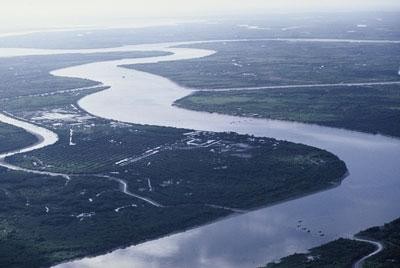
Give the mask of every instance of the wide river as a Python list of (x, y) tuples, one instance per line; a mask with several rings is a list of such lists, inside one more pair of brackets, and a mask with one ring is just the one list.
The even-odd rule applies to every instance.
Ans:
[[(16, 50), (0, 51), (0, 55), (7, 56), (37, 54), (81, 53), (117, 51), (151, 50), (168, 51), (175, 54), (167, 56), (92, 63), (55, 71), (54, 75), (84, 78), (99, 81), (111, 88), (85, 97), (78, 102), (81, 107), (92, 114), (102, 117), (126, 122), (213, 131), (232, 131), (244, 134), (269, 137), (305, 144), (325, 149), (337, 155), (346, 162), (350, 174), (339, 187), (326, 191), (226, 219), (207, 225), (124, 249), (120, 249), (104, 255), (75, 261), (57, 266), (62, 268), (81, 267), (254, 267), (295, 252), (304, 251), (309, 248), (332, 240), (340, 236), (347, 237), (367, 227), (379, 225), (392, 220), (400, 215), (400, 140), (378, 135), (371, 135), (345, 130), (298, 123), (272, 120), (244, 118), (184, 110), (171, 106), (174, 101), (190, 94), (193, 90), (183, 88), (165, 78), (147, 73), (118, 67), (124, 64), (153, 63), (164, 61), (189, 59), (209, 56), (215, 51), (185, 48), (171, 48), (177, 44), (166, 44), (131, 46), (109, 49), (83, 50), (73, 51)], [(354, 42), (358, 40), (296, 40), (274, 40), (278, 42)], [(311, 229), (309, 234), (296, 226), (301, 219), (303, 227)], [(325, 236), (320, 236), (319, 231), (323, 232)]]

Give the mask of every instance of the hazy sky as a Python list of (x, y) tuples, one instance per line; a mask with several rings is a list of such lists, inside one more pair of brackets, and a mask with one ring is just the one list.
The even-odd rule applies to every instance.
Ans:
[(70, 23), (74, 25), (81, 24), (95, 24), (108, 19), (122, 17), (155, 17), (210, 16), (231, 14), (245, 14), (271, 12), (313, 11), (317, 10), (330, 11), (340, 10), (344, 11), (355, 10), (387, 10), (400, 9), (400, 0), (194, 0), (98, 0), (1, 0), (0, 15), (0, 24), (2, 28), (13, 28), (27, 26), (66, 26)]

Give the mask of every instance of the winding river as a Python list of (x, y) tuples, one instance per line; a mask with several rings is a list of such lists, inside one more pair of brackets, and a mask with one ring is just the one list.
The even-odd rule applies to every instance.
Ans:
[[(184, 88), (163, 77), (143, 72), (117, 67), (121, 65), (190, 59), (212, 55), (215, 51), (173, 47), (184, 43), (163, 44), (144, 45), (105, 49), (69, 51), (47, 51), (47, 54), (71, 53), (78, 52), (84, 53), (117, 51), (150, 50), (168, 51), (174, 54), (166, 56), (92, 63), (54, 71), (53, 75), (84, 78), (99, 81), (111, 88), (85, 97), (79, 101), (79, 105), (88, 112), (97, 116), (126, 122), (213, 131), (230, 131), (258, 136), (265, 136), (309, 145), (325, 149), (337, 155), (346, 162), (350, 173), (340, 187), (226, 219), (181, 233), (176, 234), (93, 258), (87, 258), (63, 264), (56, 267), (237, 267), (254, 267), (278, 258), (316, 246), (341, 236), (348, 237), (364, 228), (385, 223), (400, 215), (400, 140), (378, 135), (373, 135), (345, 130), (298, 123), (273, 120), (246, 118), (184, 110), (171, 105), (175, 100), (191, 94), (193, 90)], [(357, 40), (285, 39), (277, 39), (276, 42), (357, 42)], [(10, 55), (46, 54), (44, 50), (22, 50), (4, 52), (0, 51), (0, 55)], [(310, 233), (301, 229), (309, 229)]]
[(0, 113), (0, 122), (15, 126), (23, 129), (32, 134), (36, 136), (38, 140), (37, 142), (29, 146), (0, 154), (0, 166), (16, 171), (20, 171), (49, 176), (56, 177), (61, 177), (65, 179), (67, 184), (70, 179), (69, 175), (58, 173), (28, 169), (13, 165), (5, 161), (5, 158), (16, 154), (29, 152), (35, 150), (54, 144), (58, 141), (58, 135), (55, 133), (45, 128), (32, 124), (21, 119), (19, 119), (5, 113)]

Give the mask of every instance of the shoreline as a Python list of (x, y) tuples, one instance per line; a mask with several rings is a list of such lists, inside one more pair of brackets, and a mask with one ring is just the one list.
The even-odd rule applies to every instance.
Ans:
[[(184, 233), (193, 229), (207, 225), (211, 225), (211, 224), (216, 222), (220, 222), (226, 219), (237, 216), (242, 214), (237, 214), (233, 213), (232, 215), (228, 215), (228, 216), (217, 219), (215, 221), (209, 222), (203, 225), (196, 226), (190, 229), (188, 229), (182, 232), (183, 231), (177, 231), (177, 233)], [(271, 204), (265, 207), (271, 207), (278, 204), (285, 203), (289, 202), (290, 200), (291, 199), (287, 200), (281, 201), (275, 204)], [(147, 241), (154, 241), (163, 238), (163, 237), (160, 237), (156, 239), (151, 239)], [(172, 235), (174, 235), (174, 233), (170, 233), (164, 237), (168, 237)], [(125, 124), (125, 121), (121, 120), (112, 120), (118, 122), (124, 122)], [(82, 106), (78, 104), (79, 108), (86, 111)], [(302, 199), (299, 197), (293, 197), (291, 200), (296, 199)], [(333, 185), (332, 188), (335, 188), (339, 185)], [(326, 191), (330, 189), (326, 190), (318, 191), (319, 192), (324, 192)], [(95, 115), (96, 117), (103, 118), (105, 117), (103, 117)], [(259, 209), (255, 209), (250, 211), (248, 212), (251, 212)], [(306, 196), (312, 195), (312, 193), (310, 194), (306, 194)], [(112, 251), (108, 251), (108, 253), (114, 251), (116, 250), (110, 250)], [(87, 112), (88, 114), (92, 114), (93, 116), (93, 113)], [(113, 119), (106, 118), (105, 119), (111, 120)], [(145, 240), (144, 242), (138, 244), (142, 244), (146, 242)], [(139, 123), (135, 124), (138, 125), (142, 125)], [(78, 102), (82, 100), (81, 98)], [(130, 123), (128, 124), (132, 124), (134, 123)], [(163, 127), (167, 127), (169, 126), (165, 126)], [(174, 128), (178, 128), (180, 127), (176, 127)], [(311, 146), (313, 145), (309, 145), (307, 146)], [(128, 246), (129, 247), (133, 245)]]
[(385, 248), (383, 243), (379, 241), (373, 240), (370, 239), (362, 236), (355, 235), (353, 238), (354, 240), (371, 244), (375, 246), (376, 248), (374, 251), (365, 256), (358, 260), (353, 264), (352, 268), (363, 268), (364, 262), (371, 257), (376, 255), (380, 253)]
[[(177, 230), (173, 232), (163, 235), (153, 239), (151, 238), (135, 244), (131, 244), (126, 246), (120, 246), (102, 253), (97, 254), (87, 255), (83, 257), (79, 257), (75, 259), (68, 260), (49, 266), (52, 268), (56, 268), (61, 265), (68, 263), (72, 263), (77, 261), (81, 261), (85, 259), (89, 259), (94, 258), (105, 255), (120, 250), (125, 250), (130, 248), (136, 246), (149, 242), (154, 242), (161, 239), (189, 232), (194, 231), (199, 228), (207, 226), (227, 220), (246, 214), (252, 213), (261, 209), (269, 208), (275, 206), (289, 202), (293, 200), (299, 199), (304, 197), (313, 195), (328, 191), (340, 186), (342, 181), (349, 176), (348, 170), (341, 178), (340, 183), (331, 186), (327, 188), (306, 193), (291, 197), (288, 199), (283, 200), (270, 203), (262, 206), (258, 206), (250, 209), (243, 212), (232, 212), (225, 216), (218, 217), (215, 219), (208, 222), (190, 227), (185, 229)], [(222, 208), (214, 208), (217, 209), (228, 211)]]
[[(0, 166), (14, 171), (18, 171), (41, 175), (44, 175), (52, 177), (61, 177), (65, 179), (67, 184), (70, 179), (70, 175), (55, 172), (51, 172), (32, 169), (17, 166), (11, 163), (7, 162), (7, 158), (14, 155), (18, 154), (25, 153), (49, 146), (50, 145), (55, 144), (58, 140), (58, 135), (54, 132), (37, 124), (35, 124), (23, 119), (21, 119), (7, 112), (3, 111), (0, 115), (0, 122), (11, 125), (15, 127), (20, 128), (33, 135), (37, 138), (37, 141), (34, 143), (25, 147), (7, 152), (0, 153)], [(44, 133), (40, 133), (41, 130)], [(36, 129), (36, 133), (34, 129)]]
[[(168, 234), (160, 237), (156, 239), (152, 239), (136, 244), (139, 245), (149, 241), (156, 241), (165, 237), (169, 237), (175, 234), (184, 233), (197, 228), (204, 226), (211, 225), (216, 222), (220, 222), (226, 219), (232, 218), (241, 214), (234, 213), (233, 214), (223, 217), (214, 220), (204, 224), (198, 226), (194, 226), (193, 228), (186, 229)], [(261, 208), (269, 207), (273, 207), (275, 205), (285, 203), (295, 199), (301, 199), (302, 196), (308, 196), (314, 193), (307, 193), (307, 194), (299, 196), (292, 197), (292, 198), (264, 206), (252, 209), (250, 212), (255, 211)], [(115, 120), (119, 122), (130, 123), (133, 122), (122, 120), (124, 119), (118, 120), (114, 118), (109, 118), (105, 116), (95, 114), (95, 113), (84, 108), (81, 102), (85, 97), (82, 97), (78, 102), (78, 106), (90, 114), (94, 115), (101, 118)], [(340, 182), (339, 185), (334, 185), (327, 189), (321, 190), (315, 192), (325, 192), (342, 184)], [(125, 249), (136, 245), (131, 245), (126, 247), (123, 246), (116, 249)], [(357, 131), (350, 131), (346, 129), (343, 129), (344, 131), (349, 132), (354, 132), (358, 133), (367, 134)], [(193, 89), (186, 89), (189, 94), (195, 90)], [(85, 77), (88, 79), (100, 81), (96, 79), (92, 79), (92, 77)], [(331, 127), (325, 127), (323, 128), (332, 129), (338, 129)], [(117, 67), (122, 67), (119, 65), (128, 65), (126, 64), (117, 64)], [(348, 172), (342, 177), (346, 177), (350, 174)], [(316, 146), (308, 144), (305, 145), (320, 148)], [(300, 122), (299, 124), (311, 125), (309, 124)], [(75, 260), (78, 261), (87, 258), (85, 257), (83, 258)], [(74, 77), (74, 75), (66, 75), (64, 76)], [(116, 250), (107, 251), (107, 253), (110, 253)], [(137, 124), (142, 125), (142, 123), (134, 123)], [(53, 73), (58, 71), (56, 69)], [(167, 125), (166, 127), (172, 127)], [(177, 128), (182, 128), (180, 127), (174, 127)], [(103, 254), (103, 255), (107, 255), (107, 254)], [(338, 154), (333, 153), (336, 155)], [(65, 75), (60, 75), (63, 76)]]
[[(151, 241), (156, 241), (163, 238), (178, 234), (192, 231), (198, 228), (210, 225), (242, 215), (266, 208), (271, 207), (304, 197), (309, 196), (330, 190), (340, 186), (343, 180), (350, 175), (346, 166), (346, 171), (339, 179), (340, 181), (327, 188), (317, 190), (304, 193), (290, 197), (290, 198), (273, 202), (246, 210), (242, 213), (236, 212), (229, 213), (225, 216), (218, 217), (213, 220), (205, 222), (201, 224), (182, 229), (160, 236), (146, 240), (133, 244), (129, 244), (124, 246), (120, 246), (113, 249), (91, 255), (76, 258), (50, 266), (52, 267), (56, 267), (61, 264), (82, 260), (86, 258), (96, 257), (113, 252), (113, 251), (126, 249), (130, 247), (139, 245)], [(16, 166), (20, 171), (48, 175), (53, 174), (56, 176), (73, 176), (88, 175), (86, 174), (69, 174), (69, 175), (50, 172), (42, 173), (42, 171), (22, 168)], [(39, 139), (36, 143), (24, 148), (30, 148), (42, 143), (45, 139), (42, 135), (24, 128), (23, 129), (34, 135)], [(7, 112), (3, 113), (15, 120), (20, 121), (42, 128), (45, 128), (38, 124), (32, 123), (24, 119), (21, 119)], [(4, 159), (0, 159), (0, 165), (9, 168), (14, 165), (10, 164)], [(90, 115), (90, 113), (86, 111), (78, 104), (79, 100), (76, 103), (81, 110)], [(9, 153), (18, 154), (21, 149), (11, 152), (6, 152)], [(110, 119), (106, 119), (112, 122), (124, 122)], [(222, 208), (214, 208), (216, 209), (227, 210)], [(110, 87), (106, 87), (101, 90), (105, 90)], [(102, 118), (97, 116), (92, 114), (94, 116), (98, 118)], [(132, 123), (128, 123), (126, 124), (135, 125)], [(13, 126), (20, 127), (15, 125)]]

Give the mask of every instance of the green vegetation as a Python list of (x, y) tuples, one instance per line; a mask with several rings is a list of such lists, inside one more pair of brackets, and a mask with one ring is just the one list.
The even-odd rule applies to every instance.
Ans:
[[(95, 177), (75, 177), (66, 185), (63, 179), (59, 177), (47, 177), (25, 173), (11, 172), (0, 168), (0, 267), (18, 268), (25, 267), (47, 267), (66, 260), (102, 253), (121, 246), (126, 246), (162, 236), (178, 230), (183, 230), (227, 215), (229, 211), (202, 206), (189, 204), (185, 206), (158, 208), (123, 194), (119, 190), (119, 186), (116, 182)], [(128, 207), (115, 212), (117, 207)]]
[[(357, 261), (363, 257), (371, 253), (375, 250), (375, 246), (371, 244), (359, 241), (341, 238), (337, 240), (312, 249), (308, 253), (300, 254), (296, 254), (283, 258), (278, 263), (271, 263), (266, 266), (268, 268), (291, 268), (336, 267), (351, 267)], [(380, 242), (384, 244), (384, 249), (379, 253), (367, 259), (364, 264), (364, 268), (392, 268), (399, 267), (400, 263), (400, 218), (383, 226), (370, 228), (357, 234), (355, 236)]]
[[(50, 86), (54, 82), (46, 71), (51, 68), (44, 64), (35, 69), (32, 62), (24, 70), (31, 76), (31, 72), (43, 73), (32, 79), (42, 80), (44, 86), (28, 89), (17, 78), (2, 91), (1, 108), (15, 115), (42, 125), (56, 132), (60, 138), (56, 144), (39, 150), (11, 157), (8, 161), (33, 169), (70, 173), (72, 178), (68, 183), (62, 177), (49, 177), (0, 169), (0, 267), (41, 267), (84, 256), (103, 253), (112, 249), (137, 243), (215, 220), (233, 213), (228, 207), (244, 209), (250, 209), (336, 186), (341, 182), (346, 171), (345, 164), (335, 156), (325, 151), (303, 145), (228, 133), (192, 132), (188, 130), (127, 124), (96, 118), (79, 109), (75, 103), (80, 98), (101, 89), (101, 87), (87, 90), (60, 92), (60, 88)], [(156, 201), (166, 206), (161, 208), (124, 193), (115, 178), (126, 180), (130, 192)], [(89, 81), (81, 81), (67, 78), (63, 83), (62, 90), (91, 85)], [(54, 56), (47, 60), (51, 67), (53, 62), (65, 56)], [(18, 88), (22, 91), (9, 92), (11, 88)], [(41, 57), (35, 57), (31, 60), (41, 61)], [(51, 94), (40, 94), (44, 92), (56, 92)], [(14, 59), (15, 63), (22, 59)]]
[(33, 135), (29, 133), (22, 129), (13, 126), (8, 124), (0, 123), (0, 153), (5, 152), (7, 152), (22, 148), (32, 144), (36, 142), (37, 138)]
[(252, 42), (216, 43), (196, 45), (198, 47), (217, 50), (218, 53), (209, 57), (179, 62), (170, 62), (125, 66), (165, 76), (187, 87), (202, 89), (237, 88), (244, 90), (197, 92), (176, 102), (177, 106), (189, 109), (243, 116), (260, 117), (273, 119), (297, 121), (373, 133), (380, 133), (392, 136), (400, 136), (400, 85), (302, 88), (286, 88), (254, 90), (244, 89), (250, 87), (285, 85), (300, 85), (328, 83), (399, 81), (398, 70), (399, 52), (400, 45), (396, 44), (321, 43), (256, 41)]
[(386, 81), (400, 81), (398, 76), (400, 56), (400, 44), (379, 44), (312, 42), (257, 41), (251, 42), (229, 42), (190, 45), (190, 47), (210, 49), (218, 52), (214, 55), (203, 58), (174, 62), (164, 62), (152, 64), (126, 65), (126, 67), (153, 73), (167, 77), (186, 87), (200, 89), (239, 88), (282, 85), (296, 85), (307, 84)]
[(93, 86), (98, 84), (98, 82), (74, 78), (62, 77), (56, 77), (48, 73), (53, 70), (88, 63), (95, 62), (101, 60), (116, 60), (126, 58), (148, 57), (166, 55), (169, 53), (161, 52), (137, 52), (100, 53), (86, 54), (71, 54), (59, 55), (37, 56), (32, 56), (5, 58), (0, 58), (0, 98), (15, 97), (72, 89), (89, 86)]
[(370, 228), (357, 234), (358, 237), (366, 238), (382, 242), (385, 248), (378, 254), (367, 259), (363, 266), (366, 268), (394, 268), (400, 266), (400, 217), (394, 221), (386, 224), (383, 226)]
[[(53, 108), (52, 99), (61, 104), (64, 113), (77, 113), (76, 121), (59, 123), (55, 120), (40, 119), (36, 121), (51, 128), (60, 135), (60, 141), (55, 145), (34, 152), (13, 157), (13, 161), (31, 168), (77, 173), (66, 186), (63, 178), (52, 178), (3, 170), (0, 182), (2, 208), (0, 225), (4, 233), (0, 240), (0, 266), (13, 267), (33, 267), (46, 266), (63, 261), (92, 254), (98, 254), (114, 248), (133, 244), (205, 223), (229, 215), (232, 211), (209, 205), (229, 206), (240, 208), (251, 208), (333, 186), (339, 183), (345, 170), (345, 164), (329, 153), (310, 147), (267, 139), (256, 139), (231, 133), (214, 134), (201, 132), (188, 134), (187, 130), (123, 124), (90, 117), (80, 122), (82, 116), (88, 116), (82, 111), (77, 112), (69, 105), (64, 105), (66, 101), (80, 98), (73, 93), (65, 93), (63, 102), (53, 96), (31, 97), (32, 104), (39, 111), (52, 111), (38, 105), (43, 102)], [(119, 184), (112, 180), (93, 175), (99, 172), (126, 180), (131, 192), (154, 199), (168, 207), (158, 208), (120, 192)], [(141, 157), (148, 149), (160, 147), (160, 153), (127, 165), (115, 165), (120, 159)], [(195, 145), (204, 143), (211, 139), (221, 142), (208, 147)], [(28, 109), (18, 115), (33, 117), (38, 114)], [(77, 145), (69, 146), (69, 128), (74, 130), (73, 142)], [(153, 191), (149, 190), (147, 178), (151, 180)], [(127, 207), (116, 213), (115, 208)], [(297, 190), (291, 192), (289, 185)], [(187, 144), (192, 139), (192, 145)]]
[[(78, 110), (70, 105), (89, 92), (80, 91), (53, 95), (29, 97), (30, 106), (18, 105), (24, 97), (4, 103), (7, 108), (21, 116), (36, 118), (37, 122), (48, 126), (58, 133), (60, 139), (57, 144), (30, 153), (13, 156), (8, 161), (27, 168), (72, 174), (96, 174), (100, 173), (115, 174), (129, 183), (130, 191), (140, 194), (145, 191), (146, 195), (164, 204), (173, 205), (180, 205), (189, 203), (210, 204), (240, 208), (250, 208), (265, 205), (335, 186), (339, 183), (346, 171), (344, 163), (330, 153), (307, 146), (265, 138), (257, 138), (229, 133), (190, 132), (189, 130), (124, 124), (87, 116), (82, 110)], [(41, 118), (42, 113), (47, 114), (53, 111), (73, 115), (73, 120), (69, 121)], [(159, 151), (139, 161), (129, 160), (145, 156), (148, 150)], [(69, 145), (70, 129), (74, 130), (72, 138), (74, 145)], [(152, 182), (153, 191), (149, 191), (147, 178)], [(116, 164), (125, 159), (129, 159), (128, 164)]]
[[(187, 130), (126, 124), (92, 117), (77, 107), (76, 100), (103, 88), (64, 92), (71, 89), (97, 85), (97, 82), (71, 78), (53, 77), (47, 73), (51, 70), (101, 60), (112, 60), (130, 57), (163, 55), (145, 52), (79, 55), (38, 56), (0, 59), (0, 108), (20, 117), (43, 125), (59, 134), (60, 140), (54, 145), (32, 152), (11, 157), (9, 161), (28, 168), (69, 173), (72, 179), (68, 183), (62, 178), (11, 171), (0, 168), (0, 267), (41, 267), (84, 256), (103, 253), (118, 247), (134, 244), (209, 222), (232, 213), (232, 208), (250, 209), (336, 186), (340, 183), (346, 171), (344, 163), (328, 152), (307, 146), (263, 138), (257, 138), (229, 133), (191, 132)], [(201, 88), (242, 87), (289, 84), (380, 81), (393, 81), (398, 79), (398, 45), (329, 44), (274, 42), (202, 44), (201, 46), (221, 51), (212, 57), (176, 63), (163, 63), (152, 65), (132, 66), (169, 77), (186, 86)], [(376, 122), (356, 121), (356, 129), (396, 135), (398, 100), (397, 87), (385, 87), (383, 94), (380, 87), (365, 89), (365, 95), (356, 92), (328, 89), (329, 97), (317, 88), (311, 93), (297, 89), (286, 91), (272, 91), (276, 95), (262, 96), (265, 92), (237, 92), (215, 98), (207, 93), (199, 93), (184, 100), (191, 108), (243, 115), (256, 114), (272, 118), (272, 109), (278, 109), (275, 118), (308, 122), (318, 121), (322, 124), (345, 127), (362, 113)], [(269, 36), (302, 37), (355, 37), (348, 33), (348, 24), (337, 27), (325, 35), (319, 35), (329, 23), (316, 29), (306, 25), (306, 31), (297, 33), (280, 29), (300, 22), (296, 19), (287, 25), (274, 25), (270, 34), (259, 34), (233, 25), (211, 26), (218, 29), (212, 35), (201, 25), (193, 32), (179, 26), (175, 32), (163, 31), (162, 36), (145, 29), (127, 33), (126, 29), (107, 32), (97, 31), (77, 38), (75, 32), (65, 33), (53, 43), (41, 34), (1, 40), (2, 45), (25, 44), (29, 43), (41, 46), (106, 46), (130, 43), (137, 39), (148, 41), (212, 38), (221, 38), (221, 28), (225, 38), (235, 38), (245, 32), (248, 38)], [(337, 265), (349, 264), (372, 249), (370, 245), (354, 241), (342, 239), (312, 250), (315, 262), (322, 265), (334, 258)], [(33, 142), (31, 135), (2, 123), (0, 131), (7, 140), (0, 136), (0, 150), (8, 150)], [(391, 28), (373, 24), (366, 32), (360, 29), (356, 37), (396, 37), (398, 33)], [(166, 207), (157, 207), (121, 191), (121, 185), (115, 178), (126, 181), (130, 192), (144, 197), (152, 198)], [(305, 254), (286, 259), (290, 262), (308, 260), (310, 255)], [(393, 244), (399, 239), (388, 233), (380, 236)], [(389, 250), (385, 260), (395, 259), (397, 252)], [(348, 113), (347, 117), (338, 117), (336, 110)], [(349, 98), (349, 103), (340, 102), (336, 107), (333, 102)], [(371, 229), (370, 234), (378, 237), (378, 231)], [(348, 104), (354, 102), (358, 104), (354, 108)], [(384, 28), (385, 36), (377, 28)]]
[(295, 121), (322, 125), (372, 133), (379, 133), (391, 136), (400, 136), (400, 85), (385, 85), (387, 86), (351, 87), (293, 88), (243, 91), (209, 92), (199, 92), (177, 101), (176, 105), (183, 108), (242, 116)]
[(300, 254), (296, 254), (283, 258), (277, 263), (271, 263), (265, 266), (268, 268), (351, 268), (354, 262), (366, 255), (374, 251), (374, 246), (370, 244), (353, 240), (340, 238), (340, 239), (334, 241), (321, 246), (310, 249), (308, 253)]
[[(7, 159), (9, 161), (21, 166), (32, 168), (37, 165), (39, 160), (41, 169), (51, 171), (67, 173), (99, 173), (103, 172), (114, 171), (114, 163), (122, 159), (136, 155), (140, 155), (147, 150), (160, 145), (172, 143), (182, 135), (182, 130), (135, 126), (135, 128), (125, 124), (111, 123), (109, 121), (92, 118), (83, 123), (72, 126), (68, 125), (61, 126), (54, 129), (59, 136), (60, 141), (56, 145), (52, 146), (26, 154), (17, 155)], [(69, 145), (70, 129), (73, 129), (73, 146)]]
[[(127, 181), (130, 187), (130, 191), (139, 194), (143, 193), (165, 205), (210, 204), (244, 209), (267, 205), (280, 201), (335, 186), (339, 183), (346, 171), (344, 163), (328, 152), (302, 145), (268, 139), (255, 138), (229, 133), (218, 134), (203, 132), (186, 134), (181, 130), (162, 128), (119, 125), (94, 119), (78, 127), (74, 125), (73, 146), (69, 146), (69, 128), (60, 128), (56, 130), (60, 136), (60, 141), (55, 145), (29, 153), (17, 155), (7, 159), (13, 164), (27, 168), (71, 174), (112, 174)], [(210, 139), (212, 143), (203, 146)], [(151, 181), (152, 189), (147, 185)], [(194, 140), (196, 145), (189, 144)]]

